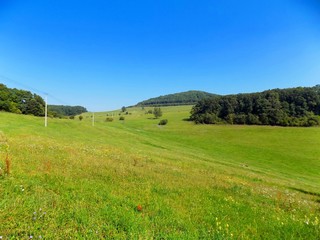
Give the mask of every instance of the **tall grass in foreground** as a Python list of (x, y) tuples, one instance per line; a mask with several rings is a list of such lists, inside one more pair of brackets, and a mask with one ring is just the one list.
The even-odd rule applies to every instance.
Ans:
[[(11, 174), (0, 177), (0, 235), (4, 239), (26, 239), (30, 238), (61, 239), (73, 238), (88, 239), (240, 239), (320, 239), (320, 233), (320, 182), (319, 143), (320, 129), (224, 126), (203, 126), (184, 121), (190, 108), (182, 107), (163, 108), (163, 117), (169, 120), (167, 126), (158, 127), (159, 121), (151, 118), (139, 109), (127, 109), (133, 114), (125, 116), (125, 121), (105, 122), (105, 113), (96, 114), (97, 121), (95, 127), (91, 126), (89, 115), (84, 115), (84, 121), (51, 119), (46, 130), (42, 125), (42, 119), (5, 113), (0, 113), (0, 129), (8, 140), (12, 159)], [(2, 150), (0, 161), (4, 166), (5, 155)]]

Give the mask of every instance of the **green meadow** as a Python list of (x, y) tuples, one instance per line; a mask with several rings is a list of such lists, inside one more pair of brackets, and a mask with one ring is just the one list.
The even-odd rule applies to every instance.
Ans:
[[(83, 120), (49, 119), (47, 129), (42, 118), (0, 112), (0, 236), (4, 239), (216, 239), (320, 239), (320, 127), (307, 128), (227, 125), (197, 125), (187, 120), (190, 115), (191, 106), (162, 107), (163, 115), (161, 119), (168, 119), (168, 125), (158, 126), (159, 120), (144, 112), (152, 108), (129, 108), (124, 121), (119, 120), (119, 111), (95, 113), (95, 123), (93, 127), (91, 113), (83, 114)], [(115, 119), (111, 122), (105, 121), (113, 112)]]

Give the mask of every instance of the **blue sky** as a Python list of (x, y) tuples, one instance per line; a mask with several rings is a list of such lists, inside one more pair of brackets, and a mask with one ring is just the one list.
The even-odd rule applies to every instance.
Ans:
[(200, 90), (220, 94), (261, 91), (266, 89), (302, 86), (313, 86), (320, 83), (320, 3), (316, 0), (270, 0), (266, 1), (246, 0), (213, 1), (201, 0), (149, 0), (123, 1), (65, 0), (46, 1), (0, 0), (0, 81), (10, 87), (34, 90), (40, 90), (39, 94), (43, 96), (43, 92), (49, 93), (49, 103), (54, 104), (83, 105), (91, 111), (111, 110), (130, 105), (149, 98), (172, 93), (191, 90)]

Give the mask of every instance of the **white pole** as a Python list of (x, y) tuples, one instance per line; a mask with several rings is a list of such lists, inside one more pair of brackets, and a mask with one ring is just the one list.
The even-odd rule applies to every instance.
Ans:
[(94, 116), (95, 118), (94, 113), (93, 111), (92, 115), (93, 113), (92, 118), (92, 126), (94, 126), (95, 122)]
[(47, 95), (45, 98), (45, 127), (47, 127), (47, 113), (48, 109), (47, 102)]

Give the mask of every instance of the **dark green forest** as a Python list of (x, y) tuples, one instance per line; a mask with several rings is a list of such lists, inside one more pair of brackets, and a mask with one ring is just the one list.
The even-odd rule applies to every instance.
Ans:
[[(11, 113), (24, 114), (38, 116), (45, 116), (45, 102), (42, 97), (29, 91), (13, 88), (9, 88), (5, 85), (0, 83), (0, 111), (13, 112)], [(79, 106), (72, 106), (52, 105), (48, 105), (48, 115), (51, 117), (57, 117), (72, 116), (80, 114), (87, 111), (87, 109), (83, 107)]]
[(152, 106), (150, 107), (159, 106), (168, 106), (187, 105), (193, 105), (197, 103), (199, 101), (206, 98), (211, 97), (216, 95), (210, 93), (199, 91), (188, 91), (186, 92), (178, 93), (166, 95), (154, 98), (149, 99), (138, 103), (136, 106)]
[(21, 114), (28, 114), (36, 116), (44, 116), (45, 112), (45, 101), (38, 95), (25, 90), (13, 89), (7, 88), (6, 85), (0, 83), (0, 111), (4, 111)]
[(87, 112), (87, 109), (81, 106), (73, 106), (55, 105), (48, 105), (48, 110), (50, 113), (50, 115), (52, 115), (55, 117), (72, 116), (78, 115), (82, 113)]
[(313, 87), (303, 87), (284, 89), (275, 89), (257, 93), (217, 96), (199, 101), (192, 109), (190, 119), (196, 123), (213, 124), (222, 123), (237, 124), (260, 125), (298, 126), (312, 126), (320, 124), (320, 85)]

